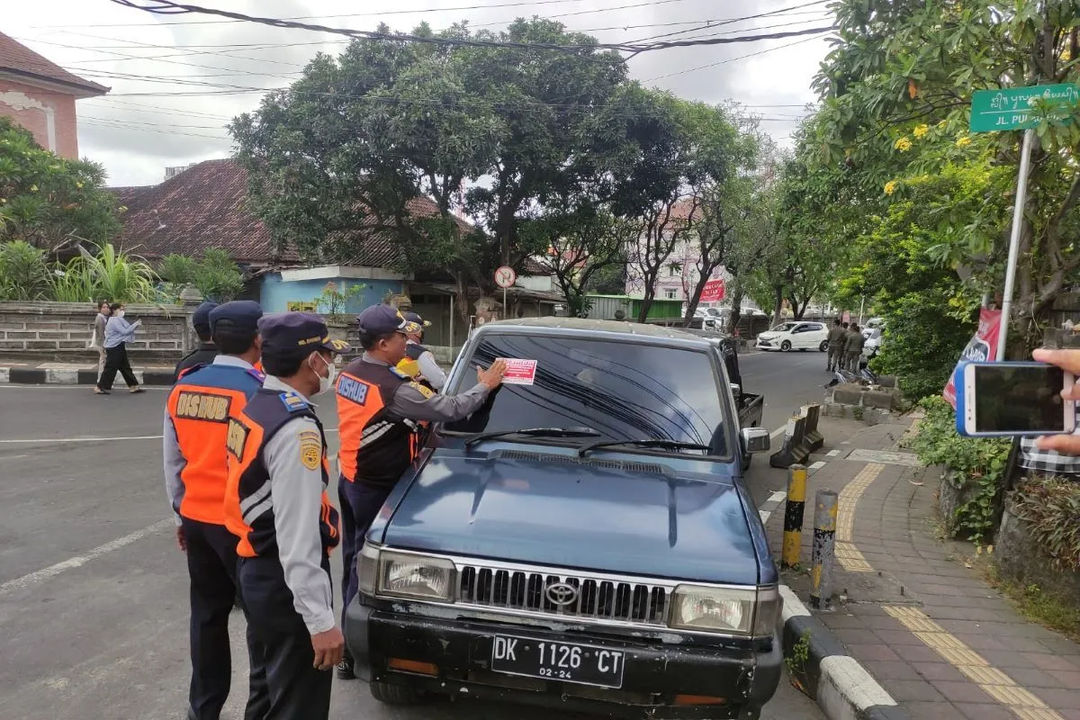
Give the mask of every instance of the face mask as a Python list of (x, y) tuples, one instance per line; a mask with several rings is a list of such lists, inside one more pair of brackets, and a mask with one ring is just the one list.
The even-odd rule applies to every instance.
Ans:
[(319, 389), (315, 394), (322, 394), (327, 392), (333, 387), (336, 376), (336, 365), (328, 362), (317, 352), (312, 354), (316, 356), (326, 365), (328, 372), (328, 376), (324, 377), (317, 372), (312, 365), (312, 370), (317, 376), (319, 384)]
[(122, 318), (126, 315), (124, 310), (119, 310), (115, 313), (117, 317)]

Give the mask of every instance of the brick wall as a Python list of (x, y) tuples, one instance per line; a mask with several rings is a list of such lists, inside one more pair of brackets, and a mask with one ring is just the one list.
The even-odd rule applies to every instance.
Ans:
[[(44, 359), (71, 360), (85, 358), (96, 358), (96, 351), (87, 350), (96, 311), (91, 304), (48, 302), (0, 302), (0, 354), (40, 357)], [(191, 308), (174, 306), (127, 305), (125, 317), (130, 320), (142, 319), (143, 323), (128, 349), (133, 360), (157, 360), (174, 362), (197, 342), (190, 327)]]

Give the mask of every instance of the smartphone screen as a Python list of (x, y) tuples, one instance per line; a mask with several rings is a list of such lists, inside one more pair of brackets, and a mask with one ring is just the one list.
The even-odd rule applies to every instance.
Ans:
[(1044, 431), (1048, 433), (1064, 432), (1064, 402), (1060, 394), (1064, 386), (1064, 370), (1054, 366), (1014, 366), (1000, 364), (996, 365), (978, 365), (974, 366), (975, 416), (976, 432), (1015, 432)]

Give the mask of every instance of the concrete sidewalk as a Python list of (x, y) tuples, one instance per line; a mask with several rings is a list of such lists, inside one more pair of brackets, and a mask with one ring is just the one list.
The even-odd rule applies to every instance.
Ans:
[[(97, 363), (88, 361), (71, 363), (59, 362), (11, 361), (0, 358), (0, 384), (95, 385), (97, 378)], [(172, 385), (174, 365), (135, 365), (132, 369), (140, 384), (153, 385)], [(123, 386), (123, 378), (118, 374), (114, 385)]]
[[(977, 553), (970, 543), (939, 540), (936, 498), (939, 481), (938, 469), (921, 467), (914, 455), (898, 447), (907, 424), (867, 426), (853, 421), (821, 418), (826, 445), (811, 458), (803, 529), (801, 570), (784, 571), (785, 581), (806, 602), (808, 595), (815, 492), (826, 488), (839, 492), (832, 610), (813, 613), (913, 719), (925, 720), (993, 720), (1011, 718), (1026, 720), (1080, 720), (1080, 645), (1021, 617), (967, 561)], [(772, 549), (782, 547), (784, 512), (771, 513), (766, 524)]]

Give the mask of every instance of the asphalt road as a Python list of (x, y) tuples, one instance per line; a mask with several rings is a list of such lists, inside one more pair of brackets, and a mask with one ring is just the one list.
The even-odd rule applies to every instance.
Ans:
[[(0, 387), (0, 717), (24, 720), (183, 718), (189, 670), (187, 651), (187, 578), (183, 556), (175, 546), (160, 473), (160, 430), (164, 390), (154, 388), (141, 395), (94, 396), (86, 387)], [(780, 355), (750, 354), (741, 358), (746, 390), (767, 393), (766, 427), (779, 428), (795, 407), (821, 398), (825, 357), (815, 352)], [(553, 714), (510, 706), (457, 702), (407, 709), (383, 707), (370, 698), (365, 683), (335, 681), (331, 716), (336, 719), (412, 720), (489, 719), (542, 720)], [(788, 720), (823, 718), (812, 703), (783, 681), (763, 717)], [(237, 614), (234, 623), (234, 691), (223, 718), (240, 719), (246, 686), (242, 618)], [(747, 480), (758, 504), (786, 483), (784, 472), (768, 468), (766, 457), (756, 459)], [(331, 402), (322, 409), (327, 427), (337, 427)]]

